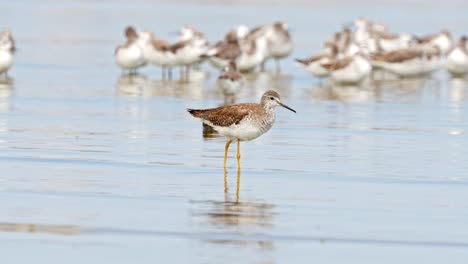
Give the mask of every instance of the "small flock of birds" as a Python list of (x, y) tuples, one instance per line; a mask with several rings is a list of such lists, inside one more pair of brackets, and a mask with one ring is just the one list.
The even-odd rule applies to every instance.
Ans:
[[(428, 75), (445, 67), (453, 76), (463, 76), (468, 74), (468, 36), (462, 36), (456, 43), (447, 29), (424, 37), (408, 33), (394, 33), (386, 26), (360, 17), (350, 25), (335, 33), (323, 43), (320, 52), (309, 57), (295, 59), (296, 64), (314, 76), (320, 78), (327, 78), (332, 84), (345, 85), (355, 85), (372, 78), (375, 71), (389, 72), (401, 78)], [(125, 30), (126, 42), (116, 48), (115, 56), (117, 64), (125, 71), (133, 73), (140, 67), (151, 65), (162, 68), (162, 80), (172, 79), (172, 70), (176, 67), (180, 68), (180, 81), (190, 81), (190, 67), (198, 68), (200, 64), (206, 61), (217, 69), (223, 69), (216, 82), (225, 96), (233, 96), (238, 93), (244, 84), (244, 74), (258, 70), (264, 71), (266, 61), (271, 59), (276, 61), (276, 71), (280, 71), (279, 61), (291, 55), (293, 51), (293, 44), (287, 22), (276, 22), (269, 24), (255, 27), (251, 29), (244, 25), (237, 26), (227, 31), (221, 40), (214, 44), (210, 43), (202, 32), (192, 26), (186, 26), (180, 29), (178, 39), (172, 42), (161, 38), (149, 31), (140, 31), (129, 25)]]
[[(452, 38), (451, 33), (445, 30), (426, 36), (418, 36), (407, 33), (393, 33), (387, 26), (362, 18), (353, 21), (352, 27), (345, 27), (325, 41), (319, 53), (304, 59), (297, 59), (295, 63), (317, 78), (327, 78), (336, 84), (357, 84), (368, 78), (374, 70), (384, 70), (400, 77), (406, 77), (426, 75), (442, 68), (447, 69), (453, 76), (463, 76), (468, 74), (468, 36), (462, 36), (456, 43)], [(244, 25), (237, 26), (229, 30), (219, 42), (211, 44), (202, 32), (192, 26), (186, 26), (180, 29), (180, 37), (173, 42), (160, 38), (150, 31), (140, 31), (129, 25), (125, 30), (125, 42), (115, 49), (115, 58), (117, 63), (125, 72), (134, 73), (140, 68), (147, 65), (161, 66), (163, 80), (172, 79), (172, 69), (178, 66), (181, 70), (180, 77), (181, 81), (190, 81), (190, 67), (198, 67), (202, 62), (208, 61), (213, 67), (224, 70), (218, 78), (218, 83), (226, 95), (237, 93), (242, 86), (243, 74), (259, 69), (264, 70), (266, 61), (272, 59), (276, 61), (276, 70), (280, 70), (279, 60), (292, 55), (293, 45), (287, 22), (277, 22), (269, 24), (255, 27), (251, 29)], [(15, 42), (9, 29), (0, 32), (0, 74), (6, 74), (13, 64), (15, 52)]]
[(369, 78), (373, 70), (383, 70), (400, 77), (424, 76), (445, 67), (454, 77), (468, 74), (468, 37), (462, 36), (455, 45), (451, 35), (446, 29), (437, 33), (425, 36), (418, 36), (407, 33), (395, 33), (390, 31), (388, 27), (371, 21), (365, 18), (359, 18), (353, 22), (354, 31), (349, 27), (344, 27), (341, 31), (336, 33), (324, 42), (321, 52), (305, 59), (296, 59), (297, 64), (314, 76), (321, 78), (328, 77), (333, 83), (342, 84), (357, 84)]
[[(237, 26), (228, 31), (221, 40), (213, 45), (209, 43), (204, 34), (192, 26), (186, 26), (181, 29), (179, 39), (172, 43), (156, 36), (153, 32), (136, 30), (133, 26), (128, 26), (125, 30), (126, 42), (116, 48), (115, 55), (117, 64), (125, 71), (134, 72), (139, 68), (149, 64), (162, 68), (162, 79), (172, 79), (172, 68), (177, 67), (182, 69), (181, 80), (189, 81), (190, 67), (195, 67), (204, 61), (208, 61), (213, 66), (218, 69), (226, 69), (226, 74), (222, 79), (236, 78), (240, 76), (239, 72), (243, 73), (250, 72), (259, 67), (264, 68), (265, 62), (269, 59), (277, 60), (277, 69), (279, 70), (279, 60), (288, 57), (293, 52), (293, 45), (287, 24), (283, 22), (274, 22), (276, 23), (256, 27), (251, 29), (244, 25)], [(227, 83), (228, 90), (237, 88)]]

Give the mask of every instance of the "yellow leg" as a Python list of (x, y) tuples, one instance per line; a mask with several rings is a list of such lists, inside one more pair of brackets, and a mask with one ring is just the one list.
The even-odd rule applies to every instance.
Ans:
[(238, 167), (240, 170), (240, 139), (238, 139), (237, 142), (237, 159)]
[(226, 165), (227, 161), (228, 151), (230, 145), (232, 141), (233, 140), (229, 140), (226, 144), (225, 147), (224, 162), (224, 168), (226, 171)]

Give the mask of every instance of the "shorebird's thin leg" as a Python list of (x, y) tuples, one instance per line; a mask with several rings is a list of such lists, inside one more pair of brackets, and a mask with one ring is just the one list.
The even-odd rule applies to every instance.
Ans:
[(185, 76), (183, 66), (180, 66), (179, 69), (179, 80), (180, 82), (184, 82)]
[(230, 98), (230, 99), (229, 103), (232, 104), (234, 104), (236, 99), (236, 96), (234, 95), (233, 94)]
[(166, 78), (166, 67), (164, 66), (163, 65), (161, 69), (162, 75), (162, 80), (164, 81)]
[(190, 68), (189, 64), (186, 68), (186, 82), (189, 82), (190, 78)]
[(263, 72), (265, 71), (265, 66), (266, 62), (264, 61), (263, 61), (260, 66), (260, 71)]
[(240, 139), (238, 139), (237, 142), (237, 155), (238, 169), (240, 169)]
[(225, 148), (224, 163), (224, 168), (226, 171), (227, 156), (229, 147), (232, 141), (233, 140), (230, 140), (226, 143)]
[(172, 80), (172, 67), (169, 67), (168, 70), (168, 80)]

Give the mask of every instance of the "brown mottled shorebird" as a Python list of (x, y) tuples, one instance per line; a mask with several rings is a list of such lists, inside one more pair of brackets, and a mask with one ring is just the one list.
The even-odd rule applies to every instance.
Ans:
[(260, 136), (269, 130), (273, 125), (275, 121), (275, 107), (281, 106), (296, 113), (296, 111), (281, 102), (279, 94), (275, 91), (269, 90), (264, 93), (261, 99), (260, 103), (248, 103), (232, 105), (209, 109), (203, 109), (199, 110), (191, 109), (187, 109), (192, 116), (202, 119), (204, 123), (213, 127), (219, 133), (227, 137), (228, 140), (225, 146), (224, 161), (224, 168), (226, 168), (227, 156), (229, 147), (232, 141), (237, 140), (237, 159), (239, 169), (240, 167), (240, 141), (250, 141)]
[(231, 61), (226, 68), (226, 69), (218, 78), (217, 83), (222, 92), (225, 97), (225, 103), (227, 104), (229, 96), (233, 102), (235, 96), (239, 93), (244, 83), (243, 77), (237, 69), (235, 62)]

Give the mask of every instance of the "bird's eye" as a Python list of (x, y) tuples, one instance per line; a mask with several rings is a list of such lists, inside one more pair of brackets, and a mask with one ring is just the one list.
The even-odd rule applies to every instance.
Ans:
[(274, 100), (274, 97), (270, 97), (270, 100)]

